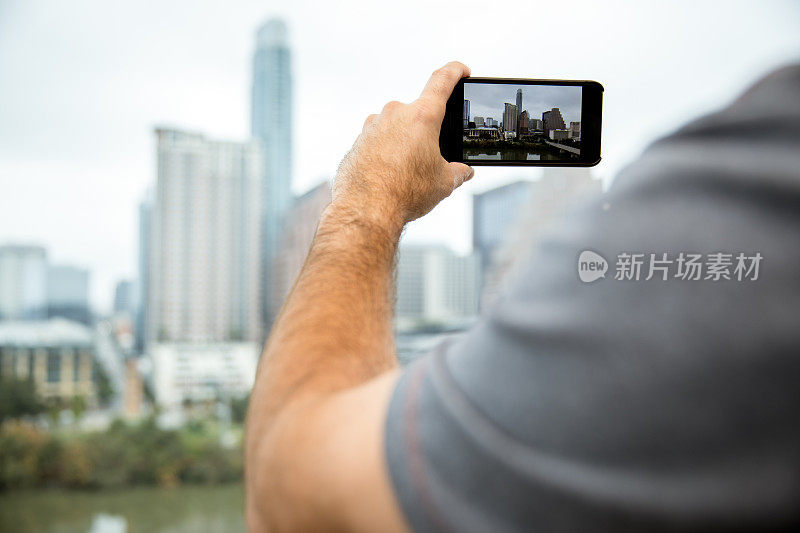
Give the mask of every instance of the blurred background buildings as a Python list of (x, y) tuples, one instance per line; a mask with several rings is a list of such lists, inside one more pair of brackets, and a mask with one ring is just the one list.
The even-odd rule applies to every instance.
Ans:
[[(429, 215), (407, 226), (398, 254), (395, 329), (398, 356), (404, 364), (446, 339), (460, 336), (494, 301), (506, 282), (571, 206), (597, 196), (621, 167), (653, 140), (697, 116), (720, 108), (767, 71), (795, 58), (800, 47), (800, 5), (793, 0), (636, 2), (620, 0), (561, 3), (520, 2), (511, 8), (519, 20), (562, 20), (525, 32), (475, 31), (500, 12), (494, 3), (464, 0), (455, 11), (450, 4), (411, 0), (402, 7), (352, 0), (324, 3), (301, 0), (276, 7), (285, 17), (264, 20), (264, 4), (255, 0), (216, 3), (179, 0), (159, 4), (89, 0), (67, 2), (0, 1), (0, 212), (0, 433), (16, 445), (0, 452), (0, 486), (119, 487), (134, 483), (216, 482), (241, 478), (238, 446), (248, 393), (265, 337), (304, 262), (322, 211), (331, 199), (330, 183), (337, 165), (359, 133), (365, 117), (390, 100), (412, 101), (432, 70), (451, 59), (464, 60), (476, 75), (600, 80), (604, 86), (603, 163), (592, 169), (479, 168), (476, 176)], [(544, 121), (514, 101), (504, 115), (474, 117), (475, 127), (496, 128), (502, 123), (580, 137), (580, 124), (550, 112)], [(2, 464), (12, 453), (35, 452), (37, 459)], [(32, 508), (35, 516), (54, 515), (50, 502)], [(44, 434), (3, 422), (23, 418)], [(241, 518), (240, 496), (231, 499), (233, 521)], [(139, 434), (113, 421), (138, 421)], [(155, 428), (179, 428), (180, 434), (156, 432)], [(0, 497), (0, 531), (5, 514)]]

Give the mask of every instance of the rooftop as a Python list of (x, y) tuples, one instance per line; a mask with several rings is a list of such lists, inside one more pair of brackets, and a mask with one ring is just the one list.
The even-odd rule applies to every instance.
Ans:
[(40, 321), (14, 321), (0, 322), (0, 346), (41, 347), (70, 346), (85, 346), (93, 344), (93, 331), (82, 324), (60, 318), (55, 318), (50, 320)]

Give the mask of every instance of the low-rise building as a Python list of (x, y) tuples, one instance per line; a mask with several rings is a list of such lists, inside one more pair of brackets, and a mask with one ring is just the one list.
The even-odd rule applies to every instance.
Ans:
[(551, 129), (549, 132), (549, 140), (565, 140), (570, 138), (570, 130), (566, 129)]
[(0, 323), (0, 378), (32, 379), (38, 395), (46, 400), (51, 399), (68, 400), (76, 396), (81, 396), (87, 399), (90, 405), (96, 401), (95, 370), (95, 345), (93, 332), (84, 325), (60, 318), (43, 321), (17, 321)]
[(254, 342), (225, 342), (223, 343), (157, 343), (152, 345), (149, 351), (152, 362), (152, 383), (156, 403), (163, 408), (169, 410), (177, 410), (186, 402), (199, 402), (230, 398), (244, 397), (249, 393), (254, 381), (258, 359), (260, 345)]
[(444, 245), (401, 245), (398, 255), (396, 319), (399, 330), (424, 324), (448, 324), (461, 321), (477, 315), (480, 280), (480, 259), (475, 253), (462, 256), (458, 255)]

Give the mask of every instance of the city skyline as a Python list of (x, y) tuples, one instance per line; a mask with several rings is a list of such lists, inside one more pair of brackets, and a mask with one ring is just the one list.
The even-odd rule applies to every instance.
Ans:
[(518, 105), (517, 90), (522, 89), (522, 109), (517, 109), (518, 116), (522, 111), (528, 110), (530, 118), (542, 120), (542, 113), (558, 107), (566, 124), (572, 121), (581, 122), (581, 101), (582, 91), (580, 86), (564, 86), (497, 84), (474, 84), (466, 83), (464, 87), (464, 99), (470, 101), (470, 121), (476, 116), (485, 118), (491, 117), (500, 122), (503, 116), (503, 106), (507, 104)]
[[(243, 140), (248, 138), (253, 35), (261, 22), (273, 14), (284, 17), (291, 31), (296, 60), (295, 67), (293, 192), (301, 193), (323, 178), (330, 179), (370, 113), (378, 111), (388, 100), (412, 101), (432, 70), (451, 59), (459, 59), (472, 68), (473, 75), (597, 79), (607, 88), (603, 133), (604, 159), (595, 171), (607, 179), (656, 137), (675, 129), (691, 117), (719, 108), (765, 72), (796, 57), (800, 44), (800, 4), (777, 0), (756, 5), (740, 3), (725, 10), (726, 31), (699, 49), (692, 40), (674, 40), (674, 27), (681, 27), (688, 35), (702, 35), (720, 15), (718, 7), (684, 0), (669, 4), (624, 4), (627, 31), (610, 34), (604, 29), (617, 19), (623, 4), (577, 1), (570, 5), (571, 38), (566, 40), (559, 25), (544, 25), (536, 32), (512, 32), (505, 37), (503, 48), (526, 50), (557, 40), (559, 54), (537, 56), (535, 63), (525, 63), (518, 54), (497, 54), (496, 37), (491, 31), (461, 39), (463, 28), (479, 25), (496, 13), (496, 7), (475, 1), (454, 12), (450, 6), (413, 1), (401, 12), (383, 5), (364, 6), (352, 0), (327, 5), (302, 0), (276, 7), (276, 13), (255, 1), (200, 5), (184, 0), (155, 5), (84, 0), (74, 3), (3, 2), (0, 6), (0, 98), (9, 104), (0, 108), (0, 243), (42, 244), (56, 263), (80, 265), (91, 270), (91, 305), (102, 312), (110, 310), (117, 281), (136, 277), (138, 204), (154, 177), (153, 125), (168, 124), (216, 138)], [(463, 252), (469, 248), (470, 193), (520, 178), (537, 179), (539, 171), (483, 167), (471, 181), (428, 216), (410, 225), (403, 240), (418, 242), (441, 241)], [(566, 14), (560, 5), (529, 3), (516, 7), (519, 17), (553, 21)], [(331, 120), (336, 132), (320, 144), (316, 128), (322, 117)], [(667, 71), (676, 79), (692, 81), (677, 88), (660, 82)], [(633, 57), (648, 58), (640, 69), (629, 68)], [(597, 55), (585, 52), (601, 39), (604, 45)], [(676, 52), (668, 57), (659, 52), (666, 42)], [(375, 59), (366, 77), (363, 66), (368, 58)], [(733, 53), (740, 53), (740, 62), (723, 61)], [(414, 13), (421, 8), (429, 15), (422, 19)], [(404, 39), (413, 30), (415, 40)]]

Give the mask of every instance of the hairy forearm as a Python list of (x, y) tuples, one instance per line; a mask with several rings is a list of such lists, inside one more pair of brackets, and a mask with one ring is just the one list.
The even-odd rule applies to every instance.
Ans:
[(398, 373), (389, 371), (397, 366), (392, 333), (392, 277), (395, 254), (404, 224), (425, 214), (473, 174), (464, 164), (444, 161), (437, 144), (447, 100), (458, 80), (469, 73), (460, 63), (450, 63), (433, 74), (420, 97), (413, 104), (388, 103), (380, 114), (368, 117), (356, 142), (341, 164), (333, 188), (333, 201), (324, 213), (306, 262), (275, 324), (262, 357), (250, 401), (245, 445), (248, 525), (253, 530), (273, 529), (306, 531), (323, 529), (402, 530), (402, 519), (389, 489), (381, 445), (383, 420)]
[(402, 226), (391, 213), (383, 213), (379, 216), (366, 216), (352, 209), (332, 204), (325, 210), (305, 264), (274, 326), (263, 355), (252, 396), (248, 434), (249, 445), (269, 428), (270, 422), (293, 400), (321, 395), (357, 385), (395, 366), (396, 362), (392, 333), (392, 277), (394, 258)]

